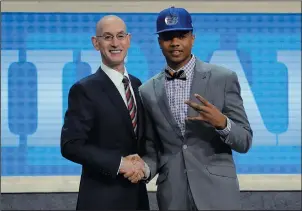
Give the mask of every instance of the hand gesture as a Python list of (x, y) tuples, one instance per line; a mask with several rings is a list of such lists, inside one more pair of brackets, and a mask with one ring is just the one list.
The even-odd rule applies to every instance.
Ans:
[(217, 129), (223, 129), (225, 128), (227, 124), (227, 120), (225, 115), (224, 115), (213, 105), (205, 99), (199, 95), (197, 94), (193, 95), (203, 104), (198, 104), (189, 100), (185, 101), (185, 103), (194, 109), (199, 113), (199, 115), (195, 117), (187, 117), (188, 120), (197, 120), (204, 121), (210, 124)]
[(120, 173), (124, 174), (124, 177), (129, 179), (132, 183), (136, 183), (140, 181), (145, 175), (144, 174), (144, 162), (140, 157), (139, 155), (135, 154), (134, 155), (130, 155), (126, 157), (123, 158), (122, 164), (120, 168)]

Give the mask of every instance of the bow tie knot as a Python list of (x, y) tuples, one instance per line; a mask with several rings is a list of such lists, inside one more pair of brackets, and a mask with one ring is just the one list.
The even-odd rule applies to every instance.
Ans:
[(186, 74), (184, 70), (180, 70), (176, 72), (169, 71), (168, 69), (165, 69), (165, 72), (167, 80), (173, 80), (175, 79), (186, 80)]

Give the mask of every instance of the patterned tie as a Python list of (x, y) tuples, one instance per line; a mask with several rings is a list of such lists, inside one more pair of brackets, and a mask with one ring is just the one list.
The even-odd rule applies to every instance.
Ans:
[(127, 105), (129, 112), (132, 123), (132, 125), (134, 129), (135, 135), (137, 131), (137, 111), (133, 96), (130, 89), (129, 80), (126, 75), (124, 77), (122, 81), (124, 84), (125, 91), (126, 97)]
[(184, 70), (180, 70), (176, 72), (170, 71), (167, 69), (165, 69), (165, 72), (167, 80), (173, 80), (175, 79), (186, 80), (186, 75)]

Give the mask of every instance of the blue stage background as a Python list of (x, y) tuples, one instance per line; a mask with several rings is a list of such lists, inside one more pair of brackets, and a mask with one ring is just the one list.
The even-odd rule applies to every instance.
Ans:
[[(2, 13), (1, 40), (1, 159), (2, 176), (74, 175), (80, 175), (80, 166), (72, 163), (62, 158), (59, 147), (61, 126), (67, 103), (67, 96), (70, 86), (77, 80), (96, 71), (100, 61), (100, 56), (92, 47), (90, 39), (94, 34), (96, 22), (105, 14), (87, 13)], [(242, 155), (234, 153), (238, 174), (301, 174), (301, 14), (193, 14), (196, 39), (193, 52), (196, 56), (205, 61), (225, 66), (237, 72), (241, 84), (243, 99), (255, 135), (254, 144), (249, 153)], [(142, 83), (162, 70), (165, 61), (158, 46), (155, 31), (156, 14), (145, 13), (117, 14), (125, 20), (132, 38), (126, 66), (129, 72), (140, 78)]]

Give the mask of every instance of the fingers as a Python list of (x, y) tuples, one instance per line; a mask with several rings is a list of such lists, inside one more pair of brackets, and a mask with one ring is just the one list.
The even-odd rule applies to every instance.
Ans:
[(187, 100), (186, 102), (185, 100), (185, 104), (189, 105), (191, 107), (198, 112), (202, 112), (209, 113), (210, 111), (208, 107), (198, 104), (192, 101)]
[(132, 162), (136, 162), (136, 161), (144, 163), (142, 162), (144, 162), (138, 154), (134, 154), (132, 155), (128, 155), (126, 158), (131, 160)]
[[(194, 96), (204, 105), (200, 105), (201, 106), (210, 107), (213, 105), (204, 98), (198, 94), (194, 94)], [(190, 100), (186, 101), (187, 102), (192, 102), (193, 103), (190, 103), (192, 106), (197, 107), (195, 106), (200, 104), (194, 103), (192, 101), (188, 101)]]
[(206, 106), (210, 106), (213, 104), (210, 103), (204, 98), (198, 94), (194, 94), (195, 97), (202, 103)]
[(138, 170), (133, 170), (128, 172), (124, 174), (125, 179), (126, 178), (133, 183), (137, 183), (139, 181), (144, 177), (144, 173), (142, 169), (136, 169)]
[(127, 160), (128, 166), (127, 170), (128, 171), (124, 172), (124, 177), (126, 178), (133, 183), (137, 183), (138, 182), (145, 176), (144, 173), (144, 162), (140, 157), (139, 155), (135, 154), (127, 156), (124, 158)]
[(133, 155), (129, 155), (125, 157), (126, 159), (133, 160), (138, 160), (140, 158), (138, 154), (131, 154)]
[(185, 119), (190, 120), (194, 120), (192, 121), (197, 120), (202, 120), (200, 121), (204, 120), (202, 117), (198, 116), (196, 117), (188, 117)]
[(199, 113), (197, 116), (191, 117), (187, 117), (186, 120), (200, 120), (209, 124), (216, 128), (225, 128), (224, 125), (226, 125), (226, 119), (219, 109), (217, 109), (214, 105), (209, 102), (204, 98), (201, 96), (197, 94), (194, 94), (194, 96), (202, 103), (196, 103), (192, 101), (188, 100), (184, 103), (191, 107)]
[(123, 174), (129, 171), (129, 159), (128, 159), (124, 157), (123, 156), (121, 163), (121, 165), (119, 169), (119, 173)]
[(209, 120), (205, 118), (203, 118), (199, 116), (197, 117), (187, 117), (186, 120), (197, 121), (201, 121), (205, 123), (211, 124)]
[(186, 100), (185, 103), (186, 104), (191, 107), (195, 110), (201, 114), (199, 115), (204, 115), (204, 117), (199, 117), (201, 116), (195, 117), (188, 117), (188, 120), (204, 120), (206, 119), (206, 115), (211, 114), (213, 107), (213, 105), (204, 98), (198, 94), (194, 94), (194, 96), (203, 104), (199, 104), (194, 102), (190, 100)]
[(142, 170), (137, 170), (139, 171), (136, 171), (133, 175), (128, 178), (132, 183), (136, 183), (141, 180), (144, 176), (144, 174)]
[(133, 154), (135, 155), (129, 155), (130, 159), (131, 157), (131, 162), (136, 165), (140, 165), (143, 170), (145, 162), (143, 160), (138, 154)]
[(130, 172), (135, 170), (134, 164), (135, 166), (136, 164), (142, 166), (143, 164), (141, 162), (137, 161), (131, 157), (129, 156), (122, 158), (122, 162), (120, 167), (119, 172), (123, 174), (130, 174)]
[(135, 174), (135, 170), (133, 169), (129, 170), (128, 171), (124, 173), (124, 177), (127, 178), (128, 178), (134, 175)]

